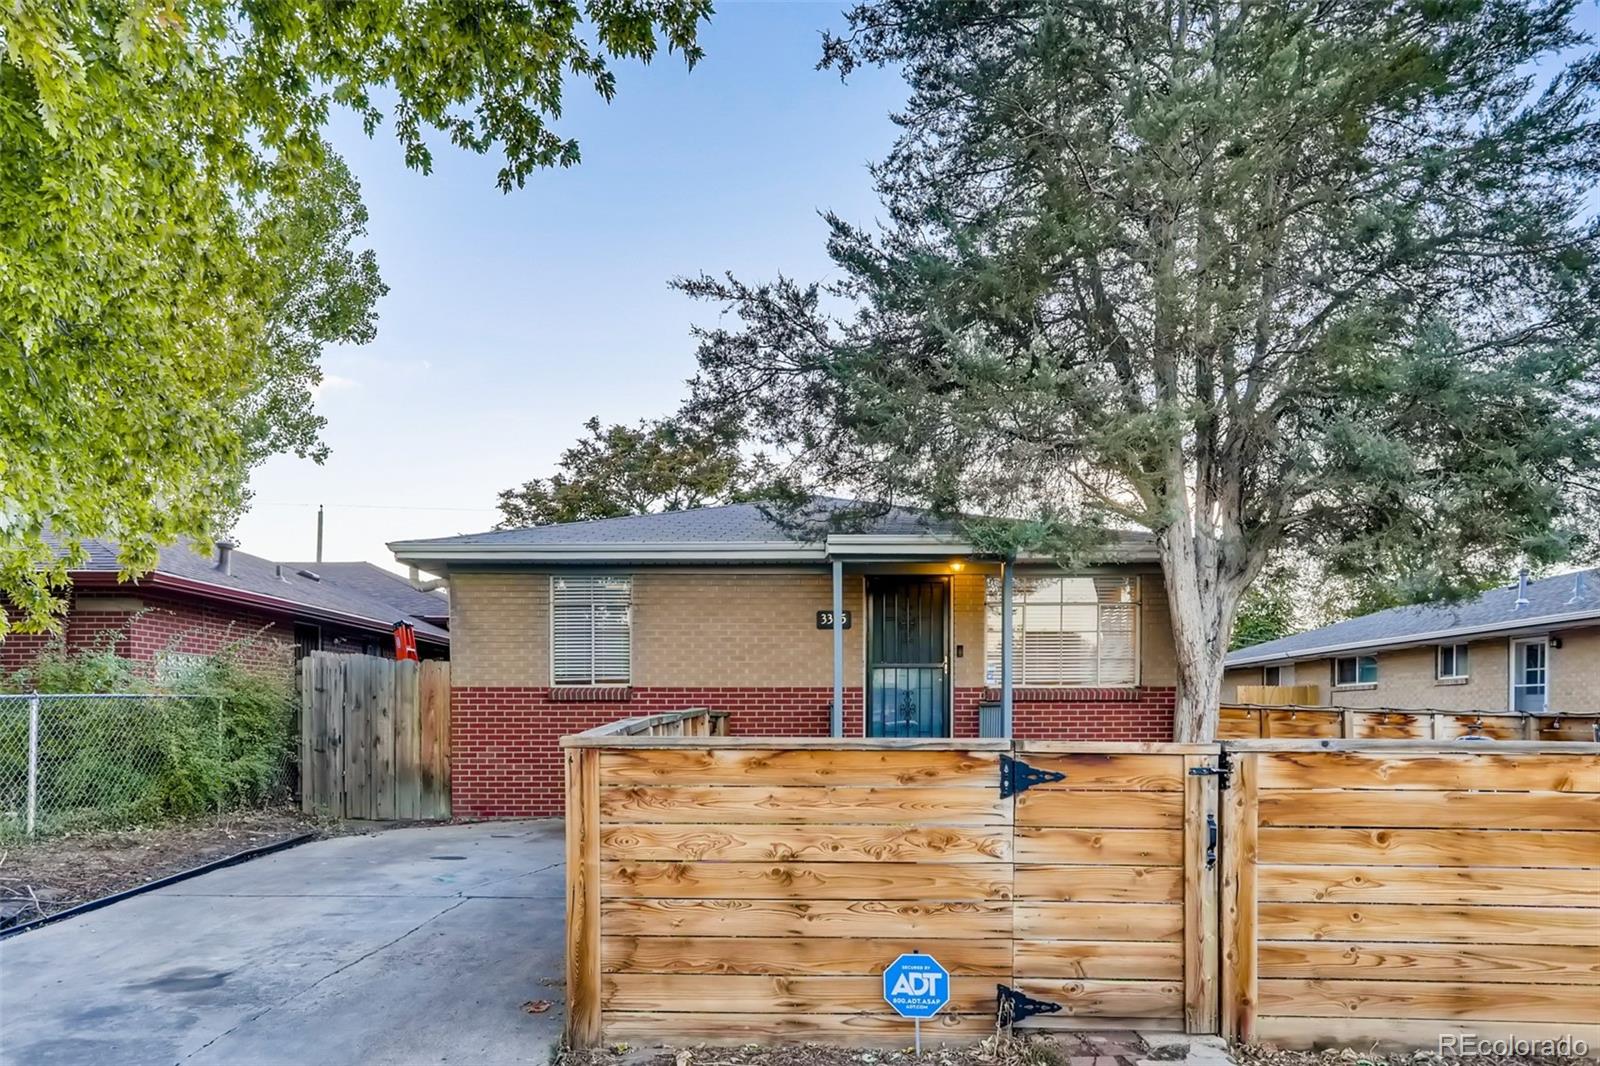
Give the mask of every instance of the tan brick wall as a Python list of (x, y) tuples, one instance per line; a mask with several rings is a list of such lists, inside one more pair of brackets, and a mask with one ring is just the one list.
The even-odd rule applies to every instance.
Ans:
[[(831, 606), (831, 575), (825, 572), (783, 571), (754, 572), (660, 570), (634, 574), (634, 685), (649, 687), (831, 686), (832, 682), (832, 632), (816, 629), (816, 612)], [(861, 685), (864, 620), (861, 576), (845, 575), (845, 609), (851, 613), (853, 627), (845, 632), (845, 684), (852, 687)]]
[(1336, 688), (1331, 685), (1332, 660), (1298, 663), (1298, 675), (1306, 682), (1319, 684), (1330, 694), (1329, 705), (1340, 707), (1367, 708), (1371, 707), (1434, 708), (1449, 710), (1504, 710), (1508, 702), (1508, 647), (1505, 639), (1470, 642), (1468, 655), (1469, 677), (1464, 683), (1435, 680), (1435, 645), (1378, 653), (1378, 682), (1372, 687)]
[(500, 573), (456, 572), (450, 578), (452, 681), (453, 687), (547, 686), (549, 682), (549, 578), (547, 574), (521, 571)]
[[(831, 632), (815, 628), (815, 613), (831, 604), (831, 578), (827, 571), (703, 569), (633, 571), (633, 685), (640, 687), (752, 687), (829, 686), (832, 682)], [(455, 573), (451, 580), (453, 684), (458, 687), (549, 686), (549, 576), (548, 572)], [(985, 577), (979, 572), (952, 575), (952, 666), (956, 688), (982, 687), (984, 669)], [(1170, 619), (1159, 573), (1145, 576), (1141, 617), (1142, 686), (1169, 686), (1176, 683)], [(865, 616), (862, 575), (846, 575), (845, 604), (854, 624), (845, 634), (847, 687), (862, 684)]]
[(1567, 712), (1600, 711), (1600, 626), (1557, 633), (1562, 642), (1562, 648), (1550, 650), (1550, 710)]

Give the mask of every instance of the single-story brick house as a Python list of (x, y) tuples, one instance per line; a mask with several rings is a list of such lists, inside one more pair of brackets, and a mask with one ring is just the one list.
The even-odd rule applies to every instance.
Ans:
[[(366, 562), (278, 563), (221, 543), (212, 554), (202, 555), (185, 542), (161, 549), (158, 567), (134, 582), (119, 582), (116, 546), (98, 540), (86, 542), (88, 563), (72, 571), (69, 605), (60, 638), (69, 650), (105, 646), (128, 658), (150, 662), (155, 673), (181, 667), (185, 659), (238, 645), (245, 660), (264, 668), (290, 670), (299, 655), (314, 649), (392, 655), (394, 624), (403, 621), (414, 626), (419, 654), (428, 659), (449, 657), (448, 600), (442, 593), (418, 590), (404, 577)], [(33, 661), (57, 637), (13, 632), (0, 641), (0, 672), (11, 673)]]
[[(451, 588), (453, 789), (457, 814), (491, 816), (544, 815), (560, 810), (563, 778), (556, 739), (624, 716), (697, 706), (730, 711), (730, 731), (740, 735), (979, 736), (981, 724), (1019, 737), (1170, 740), (1176, 681), (1169, 615), (1152, 543), (1129, 536), (1106, 549), (1104, 564), (1068, 574), (1042, 559), (1017, 559), (1009, 566), (975, 552), (951, 527), (932, 524), (910, 511), (894, 511), (859, 531), (803, 541), (754, 504), (740, 504), (390, 544), (399, 560), (447, 577)], [(1003, 639), (1006, 590), (1011, 590), (1012, 640)]]
[(1313, 686), (1318, 704), (1355, 708), (1430, 708), (1467, 711), (1600, 712), (1600, 570), (1590, 570), (1532, 581), (1523, 579), (1460, 604), (1398, 607), (1242, 649), (1228, 655), (1223, 690), (1224, 701), (1236, 701), (1240, 685)]

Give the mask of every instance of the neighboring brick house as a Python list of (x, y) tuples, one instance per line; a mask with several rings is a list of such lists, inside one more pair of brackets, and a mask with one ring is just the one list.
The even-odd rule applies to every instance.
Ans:
[(119, 582), (115, 545), (100, 541), (87, 542), (88, 563), (72, 571), (69, 604), (61, 635), (12, 633), (0, 641), (0, 672), (11, 673), (31, 662), (54, 641), (61, 640), (69, 650), (104, 647), (126, 657), (150, 663), (154, 672), (181, 666), (184, 659), (236, 646), (244, 660), (261, 668), (290, 670), (298, 654), (318, 649), (392, 655), (394, 623), (404, 621), (413, 625), (422, 657), (449, 657), (448, 602), (442, 593), (418, 591), (406, 578), (368, 563), (276, 563), (223, 544), (206, 557), (182, 543), (162, 549), (157, 569), (135, 581)]
[(1514, 709), (1539, 713), (1600, 712), (1600, 570), (1590, 570), (1497, 588), (1461, 604), (1395, 608), (1236, 651), (1228, 656), (1223, 689), (1224, 701), (1235, 701), (1240, 685), (1315, 685), (1318, 703), (1340, 707), (1503, 711)]
[[(448, 577), (451, 591), (453, 788), (456, 813), (491, 817), (558, 813), (563, 789), (558, 737), (630, 715), (696, 706), (727, 710), (736, 735), (977, 736), (984, 729), (1026, 737), (1170, 740), (1176, 679), (1169, 616), (1152, 544), (1131, 537), (1108, 548), (1105, 565), (1068, 575), (1042, 560), (1018, 559), (1005, 582), (1000, 561), (979, 556), (948, 527), (931, 526), (905, 510), (881, 518), (866, 531), (802, 542), (771, 521), (756, 504), (729, 506), (390, 544), (399, 560)], [(1012, 701), (1006, 699), (1000, 601), (1013, 586)], [(831, 612), (837, 585), (844, 612), (836, 670)]]

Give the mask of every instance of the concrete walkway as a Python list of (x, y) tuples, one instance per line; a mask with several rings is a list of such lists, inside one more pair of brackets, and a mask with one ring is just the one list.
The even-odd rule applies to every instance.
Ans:
[[(171, 1064), (546, 1063), (560, 1034), (563, 904), (562, 824), (552, 820), (413, 828), (321, 841), (188, 881), (0, 942), (0, 1062), (8, 1066), (104, 1063)], [(524, 1002), (553, 1001), (545, 1013), (526, 1013)]]

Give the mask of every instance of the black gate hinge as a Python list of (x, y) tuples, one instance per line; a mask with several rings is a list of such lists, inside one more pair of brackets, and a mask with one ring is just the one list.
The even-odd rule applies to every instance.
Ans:
[(1006, 755), (1001, 755), (1001, 768), (1000, 794), (1003, 799), (1026, 790), (1034, 786), (1065, 780), (1067, 774), (1060, 772), (1040, 769)]
[(1032, 998), (1006, 985), (1001, 984), (997, 986), (997, 1012), (1001, 1023), (1009, 1025), (1036, 1015), (1056, 1013), (1063, 1009), (1062, 1004)]
[(1227, 789), (1231, 782), (1232, 766), (1228, 753), (1225, 751), (1218, 756), (1218, 765), (1214, 767), (1194, 767), (1189, 770), (1190, 776), (1217, 776), (1220, 789)]

